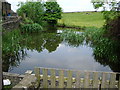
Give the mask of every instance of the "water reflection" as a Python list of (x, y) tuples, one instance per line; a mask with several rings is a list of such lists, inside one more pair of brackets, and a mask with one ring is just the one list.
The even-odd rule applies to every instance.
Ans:
[(12, 69), (14, 67), (20, 66), (19, 65), (22, 59), (23, 60), (24, 60), (26, 55), (27, 55), (26, 50), (20, 46), (20, 43), (19, 45), (21, 38), (20, 37), (20, 33), (18, 31), (14, 31), (9, 33), (3, 34), (2, 40), (3, 38), (2, 42), (3, 40), (2, 45), (2, 67), (3, 71), (7, 72), (7, 71)]
[(51, 33), (43, 33), (41, 34), (30, 34), (22, 35), (23, 38), (22, 39), (20, 43), (21, 46), (25, 46), (23, 47), (28, 49), (26, 50), (35, 50), (39, 52), (41, 52), (45, 49), (46, 49), (50, 52), (48, 53), (55, 51), (56, 49), (62, 41), (62, 39), (61, 39), (59, 34)]
[[(118, 67), (120, 64), (117, 60), (117, 62), (113, 62), (109, 60), (111, 58), (108, 58), (109, 55), (114, 54), (114, 56), (118, 56), (117, 58), (119, 59), (120, 57), (119, 52), (119, 45), (116, 41), (116, 43), (111, 42), (111, 44), (106, 43), (101, 41), (101, 43), (97, 44), (89, 42), (89, 44), (86, 44), (85, 37), (81, 36), (79, 32), (72, 33), (64, 31), (59, 30), (59, 31), (53, 33), (53, 30), (52, 32), (48, 32), (29, 34), (20, 34), (20, 32), (12, 32), (11, 34), (3, 36), (3, 71), (8, 71), (18, 73), (23, 73), (27, 70), (33, 69), (35, 66), (42, 67), (59, 68), (70, 69), (85, 70), (104, 71), (111, 71), (111, 70), (119, 72), (120, 70), (120, 68)], [(110, 49), (112, 48), (109, 47), (113, 47), (112, 50), (110, 51), (108, 50)], [(107, 51), (108, 51), (111, 53), (107, 53)], [(98, 51), (101, 50), (102, 50), (102, 52)], [(114, 48), (114, 45), (115, 47), (117, 48)], [(116, 46), (115, 45), (117, 44), (117, 46)], [(13, 70), (10, 69), (12, 68)], [(117, 49), (117, 53), (116, 51)]]
[(95, 47), (93, 51), (94, 52), (94, 56), (95, 60), (101, 64), (102, 65), (107, 66), (108, 65), (112, 70), (112, 71), (116, 72), (120, 72), (120, 47), (119, 49), (120, 45), (120, 41), (115, 40), (111, 40), (108, 42), (103, 41), (100, 43), (93, 46)]

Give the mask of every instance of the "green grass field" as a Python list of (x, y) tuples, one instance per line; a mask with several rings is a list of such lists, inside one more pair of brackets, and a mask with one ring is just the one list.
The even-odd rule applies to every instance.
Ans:
[(103, 26), (104, 25), (104, 21), (103, 16), (101, 12), (76, 12), (74, 13), (63, 13), (62, 15), (62, 19), (61, 19), (57, 22), (60, 24), (64, 24), (68, 26), (79, 26), (92, 27), (93, 26), (98, 27), (98, 28)]

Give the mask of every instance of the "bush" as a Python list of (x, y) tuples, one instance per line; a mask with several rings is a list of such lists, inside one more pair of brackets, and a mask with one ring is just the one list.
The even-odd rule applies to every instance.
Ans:
[(33, 24), (34, 22), (30, 19), (26, 17), (23, 21), (24, 24)]
[(41, 27), (42, 26), (36, 23), (32, 24), (21, 24), (20, 28), (21, 26), (21, 31), (24, 32), (36, 32), (43, 31), (43, 28)]
[(120, 39), (120, 16), (118, 16), (112, 20), (110, 20), (107, 22), (105, 27), (107, 32), (107, 36), (110, 36), (112, 38)]

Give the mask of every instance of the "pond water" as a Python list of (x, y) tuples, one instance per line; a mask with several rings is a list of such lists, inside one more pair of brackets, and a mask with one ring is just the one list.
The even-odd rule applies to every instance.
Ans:
[[(77, 44), (73, 41), (68, 43), (69, 42), (65, 40), (60, 38), (60, 34), (62, 33), (62, 30), (58, 30), (57, 32), (51, 33), (41, 33), (29, 35), (24, 35), (24, 34), (19, 37), (19, 35), (15, 38), (12, 37), (12, 40), (15, 39), (14, 42), (17, 43), (17, 47), (16, 44), (11, 46), (13, 48), (14, 54), (5, 54), (4, 58), (7, 59), (9, 59), (9, 63), (8, 61), (3, 63), (4, 70), (2, 71), (6, 71), (16, 73), (23, 74), (28, 70), (33, 70), (35, 66), (36, 67), (40, 67), (53, 68), (67, 69), (80, 70), (101, 71), (105, 71), (110, 72), (112, 71), (108, 64), (105, 66), (95, 60), (93, 53), (93, 48), (91, 48), (89, 44), (84, 44), (85, 42), (80, 43), (76, 45)], [(79, 34), (80, 34), (80, 32), (76, 32)], [(17, 39), (20, 38), (20, 40)], [(9, 42), (10, 41), (6, 42), (9, 43)], [(19, 42), (16, 41), (18, 40)], [(18, 48), (20, 49), (15, 49)], [(15, 37), (15, 35), (13, 36)]]

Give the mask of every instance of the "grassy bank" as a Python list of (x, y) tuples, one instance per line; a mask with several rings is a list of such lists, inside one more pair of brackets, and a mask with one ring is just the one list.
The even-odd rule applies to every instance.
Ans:
[(67, 26), (81, 26), (84, 27), (82, 26), (89, 27), (94, 27), (92, 26), (100, 28), (101, 27), (104, 25), (104, 21), (103, 16), (101, 12), (76, 12), (74, 13), (63, 13), (62, 15), (62, 19), (61, 19), (57, 22), (60, 24), (65, 24)]

